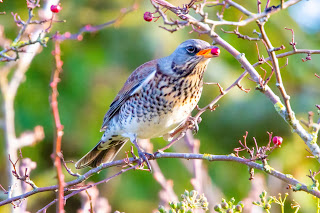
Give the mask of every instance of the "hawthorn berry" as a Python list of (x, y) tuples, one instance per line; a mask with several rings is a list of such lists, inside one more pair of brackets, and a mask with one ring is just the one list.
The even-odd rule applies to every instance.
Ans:
[(51, 12), (55, 13), (59, 13), (61, 11), (62, 7), (59, 5), (51, 5), (50, 9), (51, 11)]
[(69, 32), (65, 32), (64, 34), (65, 38), (70, 38), (71, 37), (71, 33)]
[(217, 47), (213, 47), (211, 50), (211, 54), (217, 56), (219, 56), (220, 52), (220, 49)]
[(272, 140), (275, 145), (280, 146), (282, 144), (283, 140), (283, 138), (279, 136), (275, 136), (275, 138), (274, 136)]
[(144, 15), (144, 20), (150, 22), (153, 20), (153, 14), (150, 12), (145, 12)]

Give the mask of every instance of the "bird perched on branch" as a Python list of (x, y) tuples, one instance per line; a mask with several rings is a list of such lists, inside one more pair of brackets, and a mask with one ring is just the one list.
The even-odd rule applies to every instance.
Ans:
[(181, 43), (170, 56), (154, 60), (147, 62), (136, 69), (129, 77), (120, 91), (112, 102), (108, 111), (105, 115), (101, 131), (105, 131), (98, 144), (88, 153), (78, 161), (75, 165), (77, 169), (83, 168), (88, 166), (92, 167), (96, 167), (103, 163), (112, 161), (119, 151), (129, 139), (137, 147), (141, 165), (145, 161), (151, 171), (150, 166), (144, 152), (141, 149), (137, 143), (137, 139), (148, 139), (162, 136), (175, 130), (176, 128), (187, 120), (190, 114), (197, 104), (200, 98), (203, 86), (203, 75), (211, 58), (218, 56), (220, 52), (219, 48), (210, 46), (210, 44), (202, 40), (196, 39), (192, 39)]

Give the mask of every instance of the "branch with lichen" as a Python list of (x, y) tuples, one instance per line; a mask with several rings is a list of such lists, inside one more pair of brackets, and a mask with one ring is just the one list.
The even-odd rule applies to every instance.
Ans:
[[(168, 153), (158, 152), (153, 155), (146, 156), (150, 161), (162, 159), (167, 158), (176, 158), (189, 160), (192, 159), (206, 160), (210, 162), (219, 161), (225, 161), (236, 162), (247, 166), (264, 172), (281, 180), (290, 185), (293, 191), (303, 191), (313, 195), (320, 198), (320, 192), (317, 188), (312, 185), (307, 185), (295, 179), (292, 175), (284, 174), (280, 172), (269, 166), (267, 168), (265, 165), (240, 157), (238, 157), (232, 154), (230, 155), (217, 155), (205, 154), (183, 153)], [(139, 159), (133, 157), (102, 164), (99, 166), (88, 171), (74, 180), (65, 183), (65, 188), (64, 188), (66, 192), (71, 190), (73, 186), (76, 186), (81, 183), (88, 179), (93, 175), (97, 174), (104, 169), (117, 166), (127, 166), (130, 164), (137, 163)], [(57, 190), (59, 186), (54, 184), (53, 186), (43, 187), (39, 187), (35, 190), (1, 201), (0, 202), (0, 206), (24, 199), (38, 193)], [(110, 180), (111, 179), (116, 177), (124, 172), (134, 169), (138, 169), (138, 165), (134, 166), (129, 166), (128, 168), (124, 169), (112, 176), (106, 179), (96, 183), (92, 185), (100, 184)], [(74, 195), (92, 186), (88, 185), (76, 190), (70, 194), (66, 195), (68, 199), (72, 195)]]
[[(28, 18), (26, 21), (23, 21), (17, 13), (12, 13), (12, 15), (16, 24), (20, 29), (18, 34), (9, 47), (4, 48), (0, 53), (0, 61), (6, 62), (10, 61), (14, 61), (18, 60), (20, 56), (18, 55), (21, 53), (26, 52), (26, 50), (22, 48), (24, 47), (38, 43), (43, 46), (45, 46), (48, 41), (49, 37), (44, 37), (44, 32), (42, 36), (42, 33), (37, 34), (37, 37), (28, 35), (28, 40), (23, 40), (23, 36), (25, 36), (25, 33), (28, 27), (32, 24), (42, 25), (48, 21), (48, 20), (44, 18), (43, 20), (33, 20), (34, 16), (34, 9), (38, 7), (40, 7), (39, 0), (35, 1), (33, 1), (27, 0)], [(11, 52), (14, 52), (14, 55), (11, 54)]]

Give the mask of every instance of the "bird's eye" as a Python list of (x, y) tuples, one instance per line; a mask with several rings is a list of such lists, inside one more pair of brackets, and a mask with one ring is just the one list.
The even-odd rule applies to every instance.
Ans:
[(186, 49), (189, 54), (195, 54), (197, 52), (197, 48), (193, 46), (188, 46)]

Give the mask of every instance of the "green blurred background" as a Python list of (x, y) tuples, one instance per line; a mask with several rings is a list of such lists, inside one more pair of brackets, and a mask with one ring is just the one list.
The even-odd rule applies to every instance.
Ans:
[[(113, 99), (129, 75), (136, 67), (149, 60), (169, 55), (184, 39), (198, 38), (211, 42), (209, 37), (191, 33), (189, 27), (172, 34), (158, 27), (163, 23), (161, 19), (150, 23), (143, 20), (144, 11), (154, 11), (149, 1), (140, 0), (138, 10), (126, 15), (118, 27), (113, 26), (92, 34), (85, 34), (82, 41), (65, 41), (61, 44), (63, 65), (63, 71), (59, 85), (59, 108), (64, 131), (62, 146), (63, 153), (66, 160), (77, 160), (94, 146), (102, 135), (99, 131), (103, 117)], [(195, 137), (201, 140), (201, 152), (216, 154), (230, 154), (234, 148), (239, 146), (238, 142), (248, 130), (250, 145), (254, 136), (260, 145), (265, 145), (268, 140), (267, 130), (284, 138), (283, 147), (275, 150), (269, 158), (271, 166), (285, 173), (290, 173), (300, 180), (312, 184), (306, 176), (309, 169), (317, 171), (319, 167), (318, 161), (305, 157), (309, 155), (303, 142), (297, 135), (292, 133), (289, 127), (277, 113), (270, 102), (260, 93), (254, 90), (256, 84), (245, 78), (241, 84), (246, 88), (251, 88), (249, 95), (236, 88), (229, 94), (219, 101), (219, 106), (216, 111), (204, 113), (199, 132)], [(30, 158), (37, 163), (37, 168), (31, 174), (31, 178), (39, 187), (56, 184), (55, 174), (51, 157), (53, 144), (54, 126), (48, 98), (50, 94), (49, 84), (55, 60), (51, 54), (53, 43), (49, 42), (48, 47), (35, 57), (26, 76), (26, 80), (19, 88), (15, 104), (17, 135), (38, 125), (44, 126), (46, 138), (35, 146), (23, 148), (23, 156)], [(120, 176), (105, 184), (99, 186), (101, 195), (108, 199), (113, 209), (129, 213), (142, 212), (150, 212), (158, 207), (160, 187), (151, 174), (143, 171), (131, 171)], [(289, 56), (289, 65), (282, 69), (284, 84), (291, 99), (292, 106), (298, 119), (307, 120), (308, 111), (316, 112), (315, 104), (320, 104), (320, 80), (313, 75), (320, 70), (320, 57), (314, 54), (311, 61), (301, 62), (304, 55)], [(59, 14), (59, 18), (67, 23), (55, 23), (52, 31), (76, 33), (80, 28), (87, 24), (97, 25), (108, 21), (118, 16), (120, 9), (132, 6), (133, 1), (104, 1), (100, 0), (82, 1), (61, 1), (63, 9)], [(204, 163), (208, 170), (213, 183), (221, 189), (227, 199), (235, 197), (237, 201), (247, 198), (251, 185), (247, 167), (236, 163), (226, 162)], [(318, 30), (309, 31), (299, 26), (291, 17), (288, 11), (283, 11), (272, 16), (266, 26), (267, 32), (274, 46), (278, 47), (283, 43), (287, 48), (282, 52), (290, 50), (291, 32), (283, 28), (294, 28), (297, 48), (320, 49), (320, 35)], [(212, 60), (205, 75), (205, 82), (219, 82), (223, 88), (227, 88), (243, 71), (238, 62), (222, 48), (220, 57)], [(191, 190), (190, 175), (179, 160), (174, 159), (157, 160), (166, 178), (173, 180), (175, 192), (179, 195), (186, 189)], [(27, 16), (25, 0), (5, 1), (0, 6), (8, 15), (1, 15), (0, 24), (4, 26), (6, 38), (14, 39), (17, 34), (17, 29), (10, 12), (17, 12), (24, 20)], [(244, 54), (252, 64), (257, 61), (255, 42), (238, 39), (234, 34), (225, 34), (217, 27), (219, 35)], [(296, 200), (302, 207), (301, 212), (315, 212), (316, 200), (304, 192), (290, 193), (290, 199)], [(28, 198), (28, 211), (34, 212), (44, 206), (55, 198), (54, 192), (39, 194)], [(286, 184), (266, 176), (266, 190), (273, 195), (286, 192)], [(5, 145), (2, 129), (0, 143), (1, 148), (0, 183), (7, 188)], [(209, 85), (205, 87), (199, 106), (204, 106), (219, 94), (217, 86)], [(74, 196), (67, 201), (66, 212), (75, 212), (80, 206), (80, 196)], [(111, 168), (89, 179), (92, 181), (102, 180), (108, 175), (114, 174), (120, 168)], [(238, 20), (241, 15), (237, 10), (231, 8), (225, 11), (225, 20)], [(253, 29), (258, 29), (254, 22), (247, 26), (240, 28), (240, 32), (254, 37)], [(256, 12), (256, 1), (239, 2), (252, 11)], [(161, 139), (151, 139), (156, 149), (162, 147), (167, 143)], [(210, 18), (214, 18), (220, 7), (206, 8)], [(279, 95), (273, 77), (268, 85)], [(117, 157), (124, 157), (124, 151), (129, 150), (129, 142)], [(267, 57), (262, 45), (259, 43), (260, 53)], [(178, 6), (189, 1), (171, 1)], [(9, 205), (0, 208), (0, 212), (7, 212)], [(280, 66), (285, 64), (285, 59), (280, 59)], [(303, 7), (306, 1), (294, 7)], [(235, 28), (224, 26), (225, 31)], [(47, 212), (54, 212), (56, 208), (52, 207)], [(74, 179), (66, 174), (66, 180)], [(263, 66), (269, 73), (271, 68)]]

